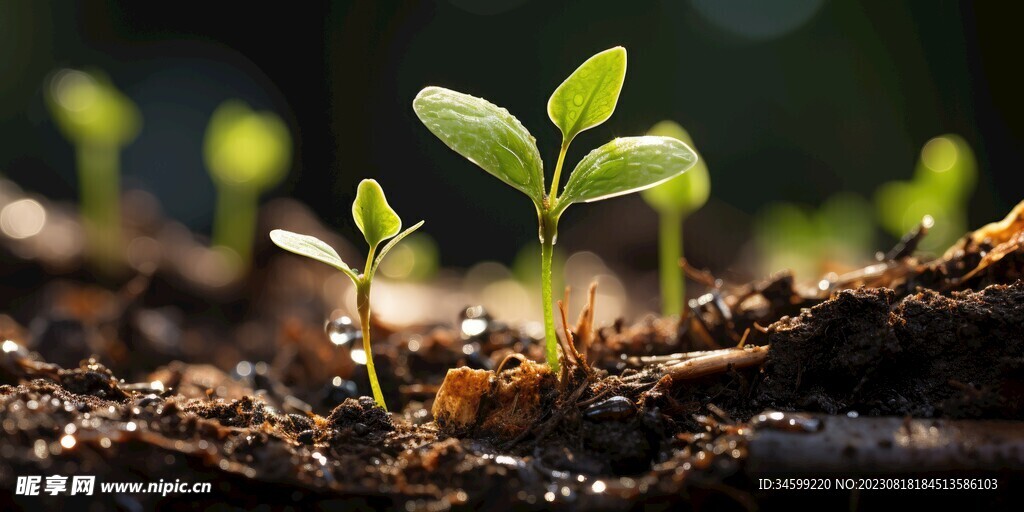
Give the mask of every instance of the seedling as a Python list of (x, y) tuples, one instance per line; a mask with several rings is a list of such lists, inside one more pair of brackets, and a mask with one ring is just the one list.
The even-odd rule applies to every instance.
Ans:
[[(659, 215), (659, 267), (662, 309), (664, 316), (680, 314), (685, 296), (685, 281), (682, 274), (680, 263), (683, 253), (683, 224), (686, 217), (706, 203), (710, 193), (710, 180), (706, 164), (698, 155), (698, 161), (688, 172), (641, 192), (643, 198)], [(662, 121), (654, 126), (647, 134), (672, 137), (692, 145), (692, 140), (687, 132), (677, 123), (670, 121)]]
[(134, 103), (114, 87), (107, 78), (97, 73), (64, 68), (51, 76), (47, 89), (46, 103), (61, 132), (75, 146), (80, 196), (81, 215), (87, 238), (87, 251), (92, 261), (105, 270), (113, 270), (121, 256), (120, 177), (120, 150), (138, 135), (142, 118)]
[[(278, 229), (272, 231), (269, 235), (275, 244), (286, 250), (333, 266), (350, 278), (355, 285), (357, 296), (357, 308), (361, 323), (361, 329), (367, 368), (374, 399), (382, 408), (387, 409), (374, 368), (370, 339), (370, 293), (373, 276), (384, 257), (397, 243), (423, 225), (423, 220), (402, 232), (402, 220), (389, 205), (382, 189), (375, 180), (366, 179), (359, 184), (352, 208), (353, 218), (369, 246), (365, 269), (362, 273), (348, 266), (331, 246), (314, 237)], [(387, 243), (377, 252), (379, 244), (389, 239)]]
[(613, 113), (623, 84), (626, 68), (626, 50), (619, 46), (593, 56), (572, 73), (554, 92), (548, 101), (547, 110), (550, 118), (562, 133), (562, 140), (549, 192), (545, 193), (545, 177), (542, 161), (534, 138), (519, 121), (506, 110), (483, 99), (439, 87), (427, 87), (416, 96), (412, 107), (426, 127), (452, 149), (505, 183), (527, 195), (533, 203), (537, 213), (541, 246), (541, 277), (545, 327), (547, 362), (557, 375), (559, 367), (558, 346), (554, 324), (551, 280), (552, 254), (557, 238), (557, 227), (560, 216), (570, 204), (596, 201), (646, 189), (683, 173), (697, 161), (696, 153), (684, 143), (671, 137), (653, 136), (618, 138), (592, 151), (577, 164), (559, 196), (560, 176), (568, 148), (575, 136), (606, 121)]
[(969, 144), (960, 135), (946, 134), (929, 140), (923, 147), (912, 181), (890, 181), (879, 188), (875, 196), (879, 220), (883, 228), (895, 236), (899, 237), (915, 228), (925, 215), (933, 219), (934, 225), (920, 244), (921, 249), (933, 251), (941, 250), (955, 242), (966, 228), (969, 199), (977, 180), (976, 160)]
[(212, 115), (204, 139), (204, 159), (216, 186), (218, 195), (212, 234), (212, 246), (228, 249), (238, 257), (240, 271), (246, 269), (250, 265), (253, 237), (255, 232), (258, 200), (260, 194), (279, 183), (284, 177), (291, 163), (291, 138), (285, 123), (271, 112), (256, 112), (240, 101), (228, 101), (219, 106)]

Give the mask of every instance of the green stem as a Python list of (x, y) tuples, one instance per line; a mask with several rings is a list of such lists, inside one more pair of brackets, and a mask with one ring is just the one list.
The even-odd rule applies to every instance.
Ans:
[(557, 198), (557, 194), (560, 180), (560, 176), (563, 166), (566, 154), (570, 141), (563, 140), (555, 168), (549, 195), (550, 207), (553, 208)]
[(104, 269), (112, 269), (120, 258), (121, 240), (119, 151), (116, 146), (97, 144), (79, 144), (77, 148), (78, 175), (80, 191), (80, 206), (87, 237), (87, 248), (90, 258)]
[(387, 407), (376, 374), (372, 355), (370, 333), (370, 315), (371, 315), (369, 298), (370, 294), (370, 284), (369, 280), (364, 278), (363, 282), (357, 284), (357, 308), (360, 318), (363, 343), (363, 348), (365, 353), (367, 370), (374, 399), (380, 407), (387, 411)]
[(223, 184), (218, 187), (218, 197), (213, 226), (212, 245), (230, 249), (238, 256), (241, 263), (241, 269), (247, 269), (251, 262), (251, 255), (253, 239), (256, 227), (257, 207), (257, 201), (258, 195), (253, 188), (243, 185), (229, 185)]
[(682, 254), (682, 230), (684, 217), (682, 213), (676, 212), (665, 212), (660, 215), (659, 238), (659, 255), (662, 307), (662, 312), (664, 316), (676, 315), (681, 313), (685, 296), (685, 285), (680, 265)]
[(552, 270), (553, 250), (557, 235), (557, 220), (553, 220), (546, 212), (541, 216), (542, 221), (541, 231), (542, 235), (541, 246), (541, 275), (542, 297), (544, 312), (546, 358), (550, 368), (557, 376), (560, 368), (558, 353), (558, 345), (554, 322), (552, 291)]

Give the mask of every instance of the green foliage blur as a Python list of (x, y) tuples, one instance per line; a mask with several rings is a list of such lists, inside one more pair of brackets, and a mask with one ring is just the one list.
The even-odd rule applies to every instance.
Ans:
[(943, 252), (967, 231), (967, 209), (977, 181), (977, 165), (973, 151), (963, 138), (954, 134), (945, 134), (929, 140), (923, 147), (911, 180), (884, 182), (875, 192), (873, 205), (853, 193), (840, 193), (826, 200), (818, 210), (787, 203), (777, 203), (768, 206), (759, 214), (755, 225), (756, 243), (762, 256), (761, 271), (765, 274), (784, 269), (792, 269), (802, 279), (816, 278), (828, 272), (847, 270), (867, 264), (875, 251), (887, 249), (876, 245), (875, 229), (880, 228), (897, 239), (926, 221), (931, 227), (918, 247), (923, 253), (934, 255)]

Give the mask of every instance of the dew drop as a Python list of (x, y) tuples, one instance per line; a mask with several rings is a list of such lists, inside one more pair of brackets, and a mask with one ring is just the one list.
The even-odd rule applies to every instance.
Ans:
[(480, 335), (486, 331), (490, 323), (490, 317), (482, 306), (478, 305), (466, 308), (462, 313), (460, 321), (461, 330), (464, 337), (471, 337)]
[(584, 101), (584, 98), (582, 94), (577, 94), (573, 97), (573, 101), (574, 105), (578, 106), (582, 106)]
[(346, 316), (343, 316), (328, 322), (325, 327), (325, 331), (333, 344), (337, 346), (344, 346), (356, 339), (361, 339), (362, 335), (360, 329), (353, 323), (352, 319)]
[(366, 365), (367, 361), (367, 357), (365, 351), (361, 348), (353, 348), (350, 353), (351, 360), (356, 364), (361, 365)]

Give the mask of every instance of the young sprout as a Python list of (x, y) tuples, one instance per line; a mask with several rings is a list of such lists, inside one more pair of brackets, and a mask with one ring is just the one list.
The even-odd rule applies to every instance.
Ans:
[(231, 250), (240, 262), (239, 270), (247, 269), (250, 263), (259, 194), (282, 181), (291, 163), (291, 138), (285, 123), (271, 112), (255, 112), (242, 102), (232, 100), (224, 103), (215, 110), (205, 133), (204, 148), (204, 159), (216, 186), (218, 195), (213, 226), (212, 246)]
[[(659, 257), (662, 310), (665, 316), (680, 314), (685, 296), (685, 281), (679, 264), (683, 254), (683, 240), (682, 231), (685, 218), (705, 204), (710, 194), (710, 179), (704, 159), (700, 159), (688, 172), (641, 192), (643, 198), (659, 215)], [(692, 141), (688, 133), (677, 123), (670, 121), (662, 121), (654, 126), (647, 134), (672, 137), (691, 145)]]
[(102, 75), (73, 69), (64, 69), (53, 74), (46, 89), (46, 103), (61, 132), (75, 145), (80, 197), (81, 214), (87, 237), (87, 250), (90, 258), (103, 269), (112, 270), (121, 257), (120, 178), (120, 150), (137, 136), (141, 125), (141, 117), (136, 105)]
[(969, 144), (960, 135), (946, 134), (931, 139), (923, 146), (912, 181), (894, 181), (883, 184), (876, 192), (875, 197), (879, 220), (883, 228), (898, 238), (914, 228), (927, 215), (935, 223), (918, 247), (927, 251), (939, 251), (955, 242), (967, 227), (967, 209), (971, 193), (976, 186), (977, 172), (975, 156)]
[[(355, 285), (357, 296), (357, 310), (360, 318), (364, 351), (366, 355), (366, 363), (374, 399), (382, 408), (387, 409), (374, 368), (370, 339), (370, 293), (373, 276), (384, 257), (397, 243), (423, 225), (423, 220), (402, 232), (402, 220), (389, 205), (382, 189), (375, 180), (365, 179), (359, 184), (352, 208), (353, 218), (369, 246), (365, 270), (361, 273), (344, 263), (335, 250), (324, 242), (314, 237), (278, 229), (272, 231), (269, 235), (275, 244), (286, 250), (333, 266), (349, 277)], [(379, 243), (392, 239), (382, 247), (378, 253)]]
[(438, 87), (426, 87), (416, 97), (413, 104), (416, 114), (429, 130), (452, 149), (497, 178), (528, 196), (534, 204), (538, 219), (541, 248), (541, 275), (546, 341), (546, 358), (551, 368), (557, 373), (559, 366), (557, 342), (554, 324), (551, 281), (553, 248), (557, 240), (557, 227), (560, 216), (570, 204), (596, 201), (646, 189), (678, 175), (690, 168), (697, 160), (696, 154), (684, 143), (671, 137), (653, 136), (618, 138), (590, 152), (575, 167), (559, 195), (558, 191), (565, 156), (571, 142), (579, 133), (602, 123), (613, 113), (622, 87), (626, 68), (626, 50), (620, 46), (596, 54), (586, 61), (559, 86), (548, 101), (547, 110), (550, 118), (562, 133), (562, 140), (549, 192), (545, 192), (545, 177), (542, 161), (534, 138), (519, 121), (506, 110), (480, 98)]

